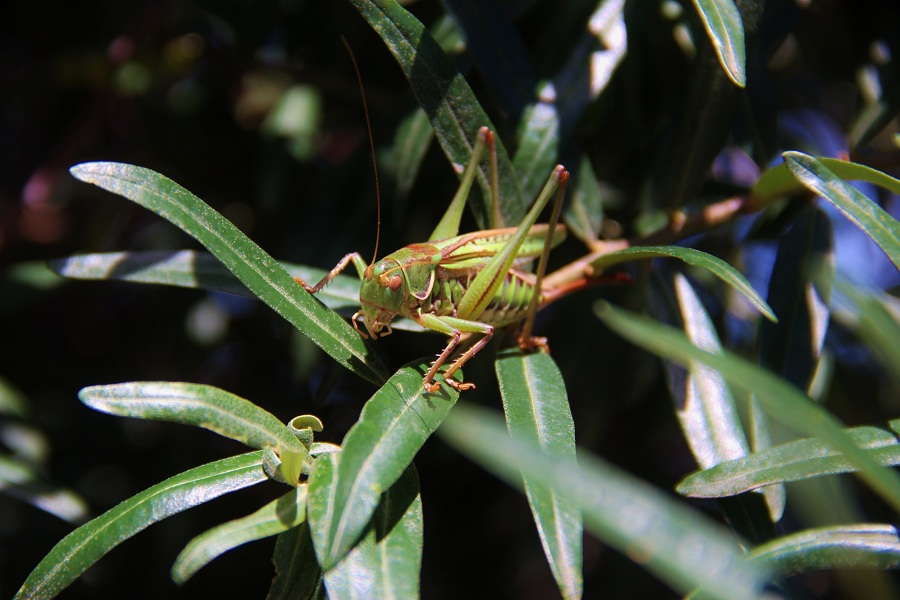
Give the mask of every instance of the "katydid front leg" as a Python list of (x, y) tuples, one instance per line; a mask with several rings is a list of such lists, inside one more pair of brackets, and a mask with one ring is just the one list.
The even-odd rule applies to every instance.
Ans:
[[(307, 292), (314, 294), (319, 292), (339, 274), (352, 262), (358, 273), (360, 280), (363, 280), (366, 275), (367, 266), (361, 256), (357, 251), (344, 256), (332, 270), (328, 273), (315, 285), (311, 286), (298, 276), (294, 278)], [(360, 329), (357, 320), (361, 313), (361, 310), (353, 315), (351, 320), (354, 328), (363, 338), (368, 339), (368, 335)], [(389, 331), (381, 335), (387, 335)]]

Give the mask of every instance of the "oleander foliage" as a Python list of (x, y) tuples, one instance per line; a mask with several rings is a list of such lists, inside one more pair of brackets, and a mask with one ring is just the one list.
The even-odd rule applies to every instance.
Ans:
[[(634, 597), (758, 598), (766, 594), (891, 597), (897, 584), (889, 572), (900, 560), (900, 535), (892, 524), (899, 509), (900, 320), (895, 292), (900, 278), (900, 180), (896, 179), (897, 31), (875, 7), (849, 3), (582, 1), (564, 3), (450, 0), (402, 6), (390, 0), (351, 0), (346, 3), (301, 3), (250, 10), (241, 4), (189, 9), (158, 21), (169, 41), (123, 34), (108, 50), (110, 94), (126, 100), (153, 143), (138, 151), (99, 147), (74, 155), (64, 194), (101, 206), (83, 226), (108, 231), (48, 265), (64, 279), (113, 281), (34, 285), (44, 268), (24, 261), (8, 273), (3, 285), (32, 294), (4, 307), (6, 319), (68, 289), (106, 289), (89, 317), (144, 306), (152, 316), (89, 357), (105, 367), (77, 396), (91, 410), (126, 418), (116, 437), (83, 436), (87, 462), (114, 463), (118, 448), (147, 448), (148, 470), (122, 463), (136, 489), (62, 537), (30, 571), (15, 598), (49, 598), (73, 589), (132, 544), (118, 545), (190, 508), (213, 518), (179, 530), (181, 551), (167, 554), (171, 579), (185, 594), (247, 595), (236, 569), (256, 573), (271, 598), (501, 596), (554, 587), (565, 599), (632, 591)], [(347, 251), (371, 252), (376, 221), (364, 123), (351, 62), (335, 39), (346, 33), (362, 65), (384, 202), (379, 255), (424, 238), (447, 206), (480, 126), (497, 131), (500, 207), (489, 205), (489, 165), (481, 166), (467, 230), (515, 226), (557, 162), (572, 172), (564, 212), (570, 238), (552, 256), (550, 283), (575, 273), (618, 275), (616, 285), (591, 287), (558, 301), (538, 316), (537, 332), (548, 337), (552, 354), (520, 350), (503, 335), (465, 368), (475, 391), (426, 393), (421, 377), (444, 341), (405, 322), (389, 340), (363, 340), (347, 319), (358, 307), (356, 277), (341, 274), (315, 298), (293, 280), (316, 281)], [(46, 510), (23, 457), (12, 454), (5, 489)], [(216, 140), (192, 141), (205, 110), (244, 129)], [(102, 573), (114, 590), (127, 595), (178, 593), (170, 581), (148, 589)], [(225, 47), (255, 60), (229, 82)], [(825, 24), (842, 33), (843, 56), (812, 33)], [(253, 541), (272, 561), (226, 562)], [(233, 441), (221, 443), (160, 422), (197, 426)], [(225, 496), (246, 498), (238, 510), (199, 506)], [(470, 465), (469, 460), (525, 495), (523, 499)], [(223, 117), (224, 89), (231, 89), (231, 113)], [(152, 561), (138, 570), (164, 580)], [(808, 585), (810, 572), (824, 573), (824, 584)], [(130, 299), (155, 293), (152, 308)], [(90, 324), (67, 335), (90, 339)]]

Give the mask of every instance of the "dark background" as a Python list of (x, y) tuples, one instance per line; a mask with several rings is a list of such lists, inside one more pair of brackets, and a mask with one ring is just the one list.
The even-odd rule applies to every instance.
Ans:
[[(286, 421), (297, 414), (316, 413), (327, 425), (322, 438), (339, 442), (373, 389), (329, 362), (263, 304), (172, 288), (110, 282), (64, 282), (43, 278), (38, 264), (70, 253), (197, 247), (193, 240), (149, 212), (71, 178), (67, 167), (90, 159), (129, 162), (160, 171), (207, 201), (276, 258), (328, 268), (349, 250), (370, 254), (375, 238), (375, 197), (357, 81), (339, 36), (346, 35), (360, 63), (384, 176), (383, 253), (424, 238), (440, 217), (456, 186), (456, 177), (435, 144), (414, 187), (406, 197), (393, 187), (389, 152), (396, 126), (416, 105), (389, 51), (347, 2), (333, 1), (183, 2), (18, 2), (3, 7), (0, 41), (0, 376), (24, 394), (31, 410), (26, 420), (50, 442), (46, 478), (81, 493), (95, 515), (141, 490), (188, 468), (243, 451), (240, 446), (199, 429), (113, 418), (91, 411), (76, 400), (81, 387), (122, 381), (169, 380), (212, 384), (254, 401)], [(694, 467), (671, 409), (657, 362), (612, 340), (590, 312), (597, 296), (628, 304), (632, 289), (588, 291), (544, 315), (541, 322), (568, 382), (580, 445), (667, 490)], [(435, 440), (430, 440), (416, 460), (425, 510), (424, 597), (546, 598), (557, 594), (524, 498)], [(157, 524), (114, 550), (62, 595), (68, 598), (261, 598), (272, 576), (272, 540), (252, 543), (216, 560), (179, 590), (167, 576), (174, 557), (192, 537), (219, 522), (247, 514), (282, 492), (274, 483), (241, 491)], [(868, 43), (897, 21), (892, 2), (812, 2), (817, 7), (783, 21), (807, 51), (804, 62), (774, 81), (769, 97), (779, 109), (800, 106), (850, 120), (855, 70), (866, 58)], [(647, 120), (641, 137), (617, 125), (613, 116), (595, 115), (579, 141), (626, 166), (611, 178), (627, 196), (639, 189), (687, 65), (665, 35), (634, 40), (624, 71), (641, 82), (638, 98)], [(71, 526), (24, 503), (0, 494), (0, 596), (8, 597)], [(637, 566), (588, 536), (585, 548), (586, 597), (653, 598), (672, 595)], [(305, 83), (320, 95), (323, 116), (306, 155), (298, 158), (286, 140), (265, 131), (264, 119), (285, 88)], [(376, 345), (390, 368), (438, 350), (440, 338), (400, 333)], [(522, 35), (537, 54), (548, 18), (559, 16), (556, 2), (535, 2), (517, 7)], [(467, 378), (480, 384), (466, 400), (499, 406), (488, 355), (467, 366)], [(851, 364), (841, 371), (842, 389), (878, 397), (883, 381), (878, 372)], [(409, 7), (427, 25), (442, 13), (439, 3), (422, 1)], [(221, 331), (203, 337), (193, 323), (206, 310), (217, 316)], [(488, 111), (493, 106), (477, 71), (460, 58)], [(810, 578), (810, 588), (828, 594), (831, 578)], [(883, 418), (876, 406), (857, 416), (863, 423)], [(591, 3), (573, 2), (568, 10), (587, 15)], [(493, 108), (501, 136), (510, 124)], [(625, 223), (637, 211), (624, 207), (617, 216)]]

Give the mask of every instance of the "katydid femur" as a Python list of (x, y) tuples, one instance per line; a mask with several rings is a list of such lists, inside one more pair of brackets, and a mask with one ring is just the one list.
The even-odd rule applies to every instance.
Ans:
[[(438, 371), (464, 340), (476, 333), (482, 336), (453, 361), (443, 374), (444, 382), (458, 391), (476, 387), (471, 383), (459, 383), (452, 375), (486, 345), (497, 328), (523, 322), (519, 343), (521, 348), (547, 348), (545, 339), (530, 336), (536, 310), (566, 292), (543, 289), (541, 284), (550, 248), (562, 242), (566, 227), (557, 224), (568, 175), (561, 165), (556, 167), (530, 210), (518, 228), (495, 229), (457, 235), (463, 208), (484, 151), (488, 149), (491, 201), (495, 207), (499, 201), (496, 173), (497, 164), (493, 133), (482, 126), (457, 192), (443, 218), (426, 243), (412, 244), (367, 265), (358, 252), (348, 254), (314, 287), (298, 279), (308, 292), (317, 293), (352, 262), (361, 279), (360, 296), (361, 309), (352, 316), (353, 327), (364, 337), (374, 339), (391, 333), (391, 321), (400, 314), (424, 327), (447, 335), (451, 339), (422, 379), (428, 392), (436, 392), (441, 386), (435, 379)], [(549, 225), (535, 225), (537, 218), (555, 192), (556, 198)], [(516, 265), (540, 256), (537, 272), (532, 274), (519, 269)], [(359, 327), (360, 316), (368, 335)]]

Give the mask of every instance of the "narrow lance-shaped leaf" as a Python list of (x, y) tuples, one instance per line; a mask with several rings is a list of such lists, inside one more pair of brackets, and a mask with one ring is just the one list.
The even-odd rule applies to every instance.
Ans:
[(335, 473), (327, 472), (318, 466), (321, 458), (317, 460), (310, 482), (309, 515), (316, 551), (323, 569), (327, 571), (351, 549), (368, 524), (383, 492), (401, 476), (425, 441), (441, 423), (458, 398), (458, 392), (444, 385), (438, 393), (429, 393), (424, 390), (422, 378), (428, 367), (428, 363), (402, 367), (365, 405), (359, 419), (345, 436)]
[[(756, 182), (751, 192), (752, 208), (759, 210), (770, 202), (777, 199), (803, 190), (804, 186), (793, 174), (786, 161), (766, 171)], [(815, 159), (822, 165), (834, 174), (844, 180), (857, 180), (870, 182), (895, 193), (900, 193), (900, 180), (868, 166), (833, 158), (820, 157)]]
[[(210, 254), (191, 250), (173, 251), (123, 252), (96, 253), (72, 256), (50, 261), (50, 267), (60, 275), (71, 279), (90, 280), (115, 280), (216, 291), (256, 298), (249, 289), (218, 260)], [(359, 281), (357, 277), (340, 274), (315, 296), (333, 310), (359, 307)], [(298, 277), (306, 281), (318, 281), (329, 271), (280, 261), (281, 266), (293, 277)]]
[(744, 28), (740, 13), (733, 0), (693, 0), (694, 5), (697, 10), (706, 31), (716, 51), (719, 61), (729, 78), (738, 86), (743, 88), (746, 84), (745, 51)]
[(292, 432), (273, 415), (249, 401), (215, 387), (197, 384), (165, 382), (134, 382), (85, 388), (78, 393), (81, 401), (93, 409), (115, 415), (175, 422), (201, 427), (243, 443), (252, 448), (272, 448), (278, 450), (285, 473), (291, 483), (295, 483), (308, 456), (307, 450)]
[(227, 220), (197, 197), (171, 180), (149, 169), (120, 163), (96, 162), (77, 165), (71, 169), (72, 176), (120, 195), (150, 210), (168, 220), (199, 241), (241, 280), (245, 286), (345, 367), (374, 383), (379, 383), (385, 379), (385, 370), (376, 356), (371, 353), (361, 338), (346, 321), (305, 292), (277, 262)]
[(324, 589), (323, 576), (316, 557), (311, 538), (308, 521), (279, 535), (276, 542), (272, 560), (275, 567), (275, 574), (266, 599), (279, 600), (287, 598), (302, 600), (325, 600), (326, 596)]
[(741, 273), (725, 261), (710, 254), (695, 249), (676, 246), (636, 246), (599, 255), (595, 257), (589, 256), (586, 262), (597, 271), (601, 271), (615, 265), (632, 260), (665, 257), (675, 258), (693, 266), (705, 269), (732, 287), (741, 294), (763, 315), (771, 321), (777, 321), (776, 315), (762, 297), (752, 286)]
[[(686, 377), (674, 377), (674, 368), (682, 372), (680, 367), (670, 367), (670, 388), (678, 404), (675, 409), (683, 431), (696, 460), (701, 467), (707, 468), (724, 461), (740, 457), (749, 453), (749, 446), (740, 421), (734, 399), (725, 381), (718, 372), (703, 365), (693, 363), (688, 366)], [(674, 281), (676, 296), (685, 333), (694, 344), (711, 352), (717, 352), (721, 347), (716, 331), (707, 313), (692, 287), (684, 276), (676, 273)]]
[[(518, 438), (532, 443), (548, 455), (561, 462), (575, 463), (575, 444), (574, 425), (561, 374), (550, 356), (542, 352), (527, 354), (516, 351), (501, 354), (495, 364), (508, 428)], [(582, 593), (582, 543), (583, 529), (580, 508), (566, 496), (523, 473), (525, 491), (533, 514), (544, 551), (561, 592), (565, 598), (580, 598)]]
[(224, 523), (207, 531), (191, 540), (178, 556), (171, 570), (173, 580), (179, 584), (184, 583), (200, 569), (217, 557), (232, 549), (249, 542), (280, 534), (303, 523), (306, 519), (307, 485), (299, 485), (281, 497), (267, 504), (250, 515)]
[(829, 571), (837, 569), (876, 569), (883, 570), (894, 569), (900, 566), (900, 537), (894, 525), (860, 524), (829, 527), (808, 530), (784, 536), (749, 551), (748, 558), (753, 562), (764, 564), (779, 576), (784, 577), (815, 571)]
[(900, 269), (900, 223), (877, 204), (833, 173), (821, 162), (812, 157), (799, 152), (787, 152), (783, 155), (788, 168), (801, 183), (833, 204), (875, 242), (885, 253), (898, 269)]
[(54, 547), (32, 572), (16, 595), (16, 600), (52, 598), (58, 594), (105, 554), (122, 542), (156, 522), (220, 496), (255, 484), (267, 479), (262, 467), (262, 451), (257, 451), (206, 464), (170, 478), (132, 497), (70, 533)]
[[(821, 438), (807, 438), (786, 443), (730, 461), (721, 463), (711, 468), (691, 474), (678, 484), (677, 491), (682, 494), (694, 497), (718, 497), (738, 494), (772, 484), (799, 480), (812, 477), (856, 471), (857, 467), (842, 453)], [(900, 419), (888, 423), (886, 427), (863, 426), (846, 430), (847, 437), (873, 460), (885, 466), (900, 466)]]
[(713, 354), (697, 348), (678, 331), (645, 318), (633, 315), (604, 303), (599, 308), (598, 315), (609, 327), (630, 341), (666, 358), (682, 364), (699, 361), (718, 370), (732, 386), (743, 392), (755, 392), (768, 414), (795, 430), (808, 435), (821, 437), (834, 447), (846, 454), (851, 463), (858, 467), (860, 477), (896, 509), (900, 510), (900, 474), (881, 467), (846, 435), (839, 420), (790, 384), (767, 371), (726, 351)]
[(520, 485), (522, 471), (582, 508), (586, 528), (605, 543), (630, 557), (679, 592), (685, 593), (701, 585), (711, 597), (731, 600), (757, 598), (764, 582), (764, 570), (746, 563), (731, 533), (702, 515), (596, 457), (580, 454), (577, 465), (557, 459), (505, 431), (500, 419), (483, 409), (458, 405), (438, 432), (446, 441), (513, 485)]
[[(233, 294), (253, 298), (257, 297), (239, 279), (211, 254), (189, 250), (173, 251), (117, 252), (76, 255), (50, 261), (51, 268), (63, 277), (85, 280), (118, 280), (136, 283), (165, 285)], [(348, 318), (360, 308), (359, 296), (360, 282), (356, 276), (338, 274), (315, 296), (326, 306)], [(319, 281), (327, 274), (328, 270), (281, 261), (280, 265), (293, 277), (298, 277), (304, 281)], [(409, 319), (399, 318), (391, 323), (394, 330), (423, 331), (422, 327)]]
[(325, 572), (325, 583), (329, 598), (334, 600), (368, 598), (398, 599), (419, 597), (419, 581), (423, 544), (422, 502), (419, 493), (418, 479), (414, 468), (410, 466), (399, 480), (392, 485), (382, 496), (366, 533), (346, 556), (332, 568)]
[[(438, 140), (451, 162), (458, 166), (467, 164), (480, 128), (484, 126), (496, 130), (466, 81), (434, 39), (417, 19), (393, 0), (350, 0), (354, 6), (386, 44), (406, 76), (420, 105), (429, 117)], [(484, 229), (515, 225), (525, 213), (525, 206), (511, 162), (499, 139), (497, 145), (500, 207), (489, 207), (489, 175), (486, 166), (479, 169), (478, 179), (482, 192), (482, 199), (472, 201), (477, 224)]]

